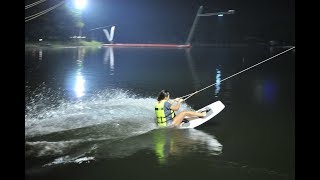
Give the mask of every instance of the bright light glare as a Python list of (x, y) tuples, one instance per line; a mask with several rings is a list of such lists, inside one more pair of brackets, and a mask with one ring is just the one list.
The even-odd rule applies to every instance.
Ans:
[(76, 76), (76, 84), (74, 90), (76, 94), (77, 97), (82, 97), (84, 94), (85, 89), (84, 85), (85, 81), (83, 77), (79, 72)]
[(224, 15), (222, 14), (217, 15), (221, 17)]
[(85, 0), (76, 0), (74, 1), (75, 5), (75, 8), (80, 9), (78, 10), (84, 9), (87, 3), (87, 1)]

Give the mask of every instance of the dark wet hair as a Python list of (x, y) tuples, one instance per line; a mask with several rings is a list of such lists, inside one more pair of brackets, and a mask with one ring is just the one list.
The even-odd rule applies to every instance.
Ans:
[(164, 98), (169, 96), (170, 94), (168, 90), (162, 90), (159, 94), (157, 100), (160, 101), (164, 99)]

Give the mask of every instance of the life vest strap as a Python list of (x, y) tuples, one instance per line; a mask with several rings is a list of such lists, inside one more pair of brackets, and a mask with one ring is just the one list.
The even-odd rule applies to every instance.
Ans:
[[(158, 121), (158, 125), (160, 123), (166, 123), (166, 117), (157, 117)], [(159, 120), (160, 118), (160, 122)], [(164, 122), (163, 120), (164, 118)]]

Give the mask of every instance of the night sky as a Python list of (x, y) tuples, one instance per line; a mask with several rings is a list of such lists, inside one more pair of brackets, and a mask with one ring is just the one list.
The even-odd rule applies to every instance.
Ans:
[[(114, 41), (118, 43), (184, 43), (186, 40), (196, 14), (200, 5), (204, 6), (203, 13), (210, 13), (232, 9), (237, 12), (233, 15), (226, 15), (222, 17), (213, 16), (209, 17), (201, 17), (198, 24), (193, 41), (195, 43), (241, 42), (248, 39), (252, 39), (264, 41), (276, 40), (291, 44), (295, 44), (295, 0), (283, 0), (279, 1), (275, 0), (210, 0), (212, 1), (204, 0), (87, 0), (88, 3), (82, 15), (85, 25), (83, 29), (84, 35), (93, 37), (97, 40), (107, 42), (102, 30), (93, 32), (88, 30), (98, 27), (112, 25), (116, 26)], [(55, 4), (61, 1), (55, 0), (48, 0), (43, 4), (48, 3)], [(42, 18), (40, 18), (31, 23), (34, 27)], [(51, 16), (58, 11), (53, 11), (44, 16)], [(30, 31), (30, 27), (25, 30)]]

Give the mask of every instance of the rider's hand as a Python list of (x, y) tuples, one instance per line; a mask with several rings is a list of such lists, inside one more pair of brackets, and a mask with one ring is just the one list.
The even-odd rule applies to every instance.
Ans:
[(180, 100), (180, 98), (175, 98), (174, 100), (175, 102), (179, 102)]
[(177, 98), (173, 101), (176, 101), (180, 103), (185, 100), (181, 98)]

